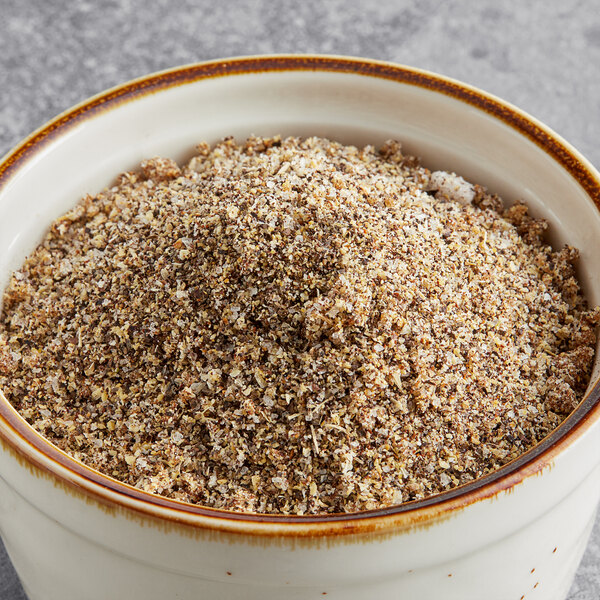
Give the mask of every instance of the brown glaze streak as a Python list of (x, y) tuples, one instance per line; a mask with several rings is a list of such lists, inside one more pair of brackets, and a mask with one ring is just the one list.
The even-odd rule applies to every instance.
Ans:
[[(294, 516), (249, 514), (201, 507), (147, 493), (97, 472), (74, 460), (36, 432), (19, 416), (0, 391), (0, 445), (35, 474), (46, 476), (69, 492), (112, 513), (123, 512), (164, 528), (179, 524), (192, 525), (188, 532), (240, 533), (252, 536), (304, 539), (342, 537), (346, 540), (366, 534), (389, 535), (417, 527), (426, 527), (477, 501), (508, 491), (528, 477), (551, 467), (554, 458), (587, 430), (600, 416), (600, 381), (597, 381), (582, 403), (555, 431), (533, 449), (497, 471), (476, 481), (432, 497), (398, 506), (358, 513), (317, 516)], [(103, 111), (162, 89), (214, 77), (277, 71), (325, 71), (383, 78), (428, 89), (468, 103), (504, 122), (538, 145), (575, 178), (600, 210), (600, 182), (584, 162), (548, 130), (517, 109), (475, 89), (437, 75), (388, 63), (338, 57), (312, 56), (272, 56), (243, 58), (192, 65), (144, 77), (100, 94), (60, 115), (35, 132), (9, 153), (0, 165), (0, 189), (26, 160), (46, 144), (69, 128)], [(46, 463), (46, 459), (65, 468), (67, 476)]]

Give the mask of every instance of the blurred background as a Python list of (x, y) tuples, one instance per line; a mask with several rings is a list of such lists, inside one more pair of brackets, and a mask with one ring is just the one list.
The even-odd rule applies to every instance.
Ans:
[[(281, 0), (234, 0), (230, 1), (154, 0), (0, 0), (0, 157), (26, 135), (63, 110), (93, 94), (137, 76), (186, 63), (239, 55), (274, 53), (320, 53), (350, 55), (392, 61), (426, 69), (459, 79), (510, 101), (550, 126), (583, 153), (598, 169), (600, 165), (600, 3), (596, 0), (477, 0)], [(600, 596), (600, 519), (597, 523), (568, 600), (598, 600)], [(0, 542), (0, 600), (26, 600), (11, 565)]]

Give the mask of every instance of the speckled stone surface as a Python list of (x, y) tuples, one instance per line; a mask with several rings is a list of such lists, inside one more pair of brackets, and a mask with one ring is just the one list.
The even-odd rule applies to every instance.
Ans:
[[(466, 81), (516, 104), (556, 130), (599, 167), (600, 161), (600, 1), (596, 0), (482, 0), (469, 2), (464, 0), (301, 0), (242, 0), (226, 1), (120, 0), (85, 1), (63, 0), (0, 0), (0, 155), (48, 119), (77, 102), (108, 87), (150, 72), (186, 63), (228, 56), (265, 53), (315, 52), (351, 55), (389, 60), (428, 69)], [(600, 523), (599, 519), (567, 600), (598, 600), (600, 596)], [(22, 600), (26, 599), (0, 542), (0, 600)]]

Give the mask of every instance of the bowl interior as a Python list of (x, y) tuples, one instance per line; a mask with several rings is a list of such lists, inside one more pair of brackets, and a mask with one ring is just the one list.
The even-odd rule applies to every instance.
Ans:
[[(379, 144), (391, 137), (401, 141), (406, 152), (420, 156), (429, 168), (452, 170), (502, 196), (509, 203), (522, 198), (536, 215), (546, 217), (551, 223), (550, 240), (557, 248), (568, 242), (581, 250), (579, 276), (591, 304), (600, 304), (600, 269), (596, 260), (600, 253), (600, 211), (579, 182), (542, 147), (490, 112), (482, 110), (458, 98), (417, 85), (357, 73), (286, 69), (204, 78), (171, 85), (146, 93), (144, 87), (116, 99), (103, 101), (93, 112), (84, 107), (78, 116), (59, 126), (0, 179), (0, 288), (4, 288), (13, 269), (17, 268), (41, 239), (51, 221), (76, 204), (82, 194), (95, 193), (112, 183), (118, 173), (135, 168), (145, 157), (166, 156), (181, 161), (192, 155), (196, 143), (203, 141), (214, 142), (230, 134), (241, 140), (250, 135), (316, 135), (358, 145)], [(599, 366), (596, 360), (593, 380), (598, 376)]]

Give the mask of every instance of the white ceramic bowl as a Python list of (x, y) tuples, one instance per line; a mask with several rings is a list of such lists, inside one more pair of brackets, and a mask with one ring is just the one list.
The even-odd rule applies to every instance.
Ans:
[[(580, 407), (552, 435), (523, 457), (483, 480), (421, 502), (361, 514), (320, 517), (280, 517), (236, 514), (201, 508), (153, 496), (117, 482), (74, 461), (35, 433), (0, 394), (0, 533), (31, 600), (266, 599), (295, 598), (441, 600), (564, 600), (587, 540), (600, 494), (600, 387), (596, 363), (592, 385)], [(135, 167), (142, 159), (158, 155), (184, 159), (201, 140), (213, 142), (226, 135), (320, 135), (355, 144), (378, 143), (390, 137), (402, 140), (405, 149), (422, 157), (427, 166), (454, 170), (511, 200), (521, 198), (551, 222), (554, 243), (568, 242), (582, 250), (580, 276), (591, 303), (600, 304), (600, 176), (589, 163), (548, 128), (505, 102), (461, 83), (418, 70), (380, 62), (333, 57), (277, 56), (226, 60), (185, 67), (145, 77), (96, 96), (56, 118), (26, 139), (0, 162), (0, 287), (38, 241), (50, 222), (75, 204), (81, 195), (102, 189), (121, 171)]]

